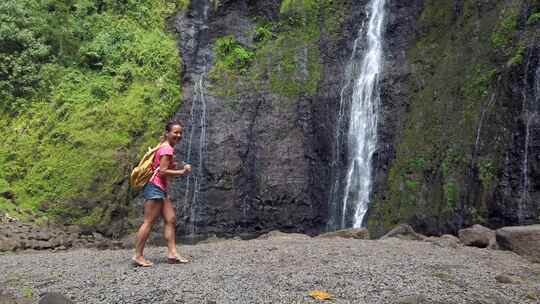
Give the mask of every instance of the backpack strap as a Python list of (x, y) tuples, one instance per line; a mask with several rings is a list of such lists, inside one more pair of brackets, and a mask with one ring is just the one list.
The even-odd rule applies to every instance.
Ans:
[[(154, 171), (152, 175), (148, 181), (149, 182), (153, 180), (159, 171), (159, 163), (158, 161), (158, 165), (154, 170)], [(157, 151), (161, 148), (162, 144), (163, 143), (158, 144), (155, 149), (155, 150), (157, 154)], [(157, 155), (154, 155), (154, 159), (155, 157)]]
[(148, 181), (149, 182), (153, 180), (159, 171), (159, 165), (154, 171), (154, 172), (151, 177)]

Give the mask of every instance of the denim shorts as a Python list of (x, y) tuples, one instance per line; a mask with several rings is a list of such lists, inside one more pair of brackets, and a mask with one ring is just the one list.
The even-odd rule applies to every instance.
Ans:
[(167, 193), (153, 183), (149, 182), (144, 186), (143, 191), (143, 197), (147, 200), (158, 200), (162, 201), (167, 197)]

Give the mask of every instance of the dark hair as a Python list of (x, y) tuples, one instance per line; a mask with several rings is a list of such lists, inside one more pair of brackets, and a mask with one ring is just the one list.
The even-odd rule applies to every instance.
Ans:
[[(170, 132), (173, 126), (177, 125), (181, 127), (183, 130), (183, 125), (180, 121), (176, 120), (169, 120), (165, 126), (165, 132)], [(166, 134), (163, 134), (160, 138), (160, 143), (162, 143), (166, 141)]]
[(170, 132), (173, 126), (178, 125), (182, 128), (183, 128), (183, 124), (180, 121), (176, 120), (171, 120), (166, 124), (165, 129), (166, 132)]

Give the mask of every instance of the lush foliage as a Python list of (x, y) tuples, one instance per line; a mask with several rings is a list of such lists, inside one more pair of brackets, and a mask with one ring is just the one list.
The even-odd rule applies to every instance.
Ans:
[(254, 57), (254, 53), (251, 51), (243, 47), (234, 37), (230, 36), (226, 36), (218, 39), (215, 43), (214, 50), (217, 57), (217, 65), (223, 65), (223, 67), (217, 67), (232, 70), (236, 70), (241, 72), (245, 70), (250, 64)]
[(498, 26), (491, 36), (492, 44), (495, 48), (503, 49), (509, 45), (517, 29), (518, 16), (519, 12), (519, 7), (516, 5), (504, 9), (502, 19), (498, 25)]
[(261, 20), (251, 33), (241, 33), (251, 38), (251, 45), (241, 45), (234, 37), (228, 36), (218, 38), (215, 43), (216, 62), (211, 72), (211, 76), (215, 83), (216, 93), (224, 95), (232, 95), (252, 92), (254, 88), (259, 92), (270, 92), (289, 97), (305, 96), (314, 94), (321, 78), (321, 52), (319, 48), (320, 36), (324, 33), (331, 36), (340, 29), (346, 6), (342, 1), (320, 0), (286, 0), (281, 3), (279, 20)]
[(538, 23), (540, 20), (540, 13), (533, 13), (535, 14), (531, 14), (528, 19), (527, 22), (528, 25), (532, 25)]
[(0, 3), (0, 94), (2, 139), (0, 143), (0, 191), (5, 198), (0, 199), (0, 208), (11, 212), (27, 210), (44, 215), (57, 215), (68, 221), (87, 222), (92, 215), (90, 207), (80, 208), (71, 202), (92, 201), (102, 205), (101, 209), (107, 209), (109, 201), (118, 200), (118, 186), (125, 181), (130, 167), (143, 149), (156, 141), (164, 120), (170, 117), (179, 104), (179, 59), (174, 39), (165, 33), (165, 18), (176, 10), (187, 5), (186, 1), (149, 0), (145, 1), (81, 0), (7, 0)]

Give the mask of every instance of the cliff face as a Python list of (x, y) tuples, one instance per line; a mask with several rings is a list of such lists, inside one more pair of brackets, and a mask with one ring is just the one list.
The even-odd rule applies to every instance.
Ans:
[[(280, 1), (225, 1), (217, 7), (203, 1), (192, 2), (190, 10), (174, 19), (185, 70), (184, 81), (184, 105), (176, 116), (187, 124), (184, 138), (177, 152), (188, 162), (194, 165), (195, 170), (193, 176), (181, 178), (175, 183), (173, 194), (179, 213), (179, 234), (226, 234), (253, 233), (275, 229), (300, 231), (310, 233), (316, 232), (326, 223), (326, 194), (329, 182), (327, 159), (331, 146), (335, 108), (334, 100), (339, 92), (340, 69), (335, 67), (348, 52), (328, 39), (314, 41), (295, 33), (275, 33), (264, 46), (255, 45), (254, 33), (261, 23), (274, 25), (270, 30), (289, 25), (279, 25)], [(325, 87), (323, 94), (307, 93), (305, 86), (292, 93), (281, 90), (289, 84), (279, 84), (271, 88), (255, 89), (248, 75), (232, 84), (213, 76), (219, 59), (215, 52), (216, 41), (223, 37), (231, 37), (247, 50), (262, 49), (282, 40), (297, 40), (298, 46), (288, 45), (295, 63), (306, 64), (302, 71), (294, 71), (282, 77), (299, 77), (300, 84), (318, 76), (323, 68)], [(329, 52), (316, 58), (317, 68), (311, 68), (308, 47), (316, 50), (330, 47), (341, 50), (339, 54)], [(223, 95), (222, 90), (226, 87), (243, 88)], [(270, 72), (264, 76), (270, 78), (277, 72)], [(287, 57), (277, 51), (273, 55)], [(269, 64), (284, 64), (277, 60)], [(267, 84), (273, 80), (262, 79)], [(342, 1), (343, 6), (351, 5)]]
[[(337, 124), (337, 116), (345, 66), (351, 53), (354, 38), (365, 19), (365, 1), (320, 1), (312, 5), (302, 1), (222, 1), (217, 5), (212, 1), (193, 1), (187, 11), (176, 16), (173, 22), (184, 67), (183, 90), (184, 103), (177, 115), (187, 126), (177, 153), (194, 166), (193, 176), (180, 178), (174, 183), (173, 194), (178, 212), (179, 234), (237, 234), (279, 229), (311, 233), (325, 229), (332, 210), (330, 192), (335, 176), (331, 168), (344, 168), (342, 163), (331, 165), (337, 153), (346, 154), (345, 147), (336, 148)], [(530, 16), (540, 12), (539, 1), (507, 1), (485, 2), (458, 0), (414, 0), (402, 5), (393, 0), (387, 3), (382, 104), (377, 151), (374, 160), (375, 184), (366, 224), (377, 235), (401, 222), (409, 222), (422, 232), (434, 234), (453, 231), (472, 222), (494, 226), (535, 222), (538, 216), (539, 166), (537, 138), (540, 134), (539, 102), (540, 80), (538, 37), (538, 21)], [(235, 65), (227, 64), (232, 57)]]
[[(399, 222), (409, 222), (422, 232), (433, 234), (451, 232), (473, 223), (480, 223), (490, 226), (528, 224), (538, 221), (538, 148), (534, 141), (540, 134), (535, 126), (538, 106), (538, 24), (534, 16), (539, 10), (539, 1), (423, 1), (419, 13), (413, 22), (409, 43), (402, 50), (406, 60), (397, 66), (408, 67), (407, 72), (394, 76), (389, 68), (390, 85), (385, 85), (387, 89), (396, 85), (403, 88), (401, 96), (392, 89), (386, 92), (385, 104), (392, 109), (403, 109), (395, 118), (395, 124), (383, 123), (382, 129), (391, 135), (392, 141), (382, 141), (381, 152), (388, 146), (396, 154), (377, 163), (379, 187), (370, 210), (369, 228), (378, 235)], [(402, 33), (389, 34), (387, 43), (391, 45)], [(389, 169), (386, 175), (385, 166), (389, 164)]]

